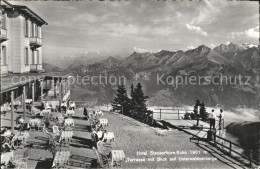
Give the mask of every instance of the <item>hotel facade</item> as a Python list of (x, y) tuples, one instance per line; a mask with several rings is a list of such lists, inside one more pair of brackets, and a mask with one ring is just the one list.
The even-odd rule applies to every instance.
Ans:
[(14, 5), (4, 0), (0, 0), (1, 4), (0, 9), (1, 30), (0, 35), (1, 72), (0, 80), (1, 84), (0, 91), (0, 110), (1, 114), (5, 111), (9, 110), (11, 115), (10, 120), (11, 131), (14, 131), (14, 122), (15, 112), (14, 107), (17, 106), (20, 111), (23, 112), (24, 120), (26, 117), (26, 104), (29, 103), (38, 108), (43, 103), (48, 103), (53, 108), (59, 107), (63, 101), (68, 102), (70, 99), (70, 85), (68, 81), (70, 74), (67, 72), (63, 72), (43, 71), (42, 66), (42, 27), (48, 24), (39, 15), (26, 6)]
[(36, 72), (42, 70), (42, 27), (48, 23), (45, 21), (28, 7), (19, 5), (13, 5), (7, 2), (8, 1), (1, 0), (1, 31), (0, 35), (1, 39), (1, 76), (5, 75), (9, 73), (15, 73)]

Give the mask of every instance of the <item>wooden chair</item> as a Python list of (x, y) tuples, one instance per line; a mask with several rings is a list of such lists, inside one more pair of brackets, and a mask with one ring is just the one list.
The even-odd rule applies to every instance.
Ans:
[(101, 168), (108, 167), (109, 167), (110, 160), (107, 156), (100, 154), (96, 148), (94, 147), (93, 146), (93, 150), (97, 157), (97, 161), (99, 165)]

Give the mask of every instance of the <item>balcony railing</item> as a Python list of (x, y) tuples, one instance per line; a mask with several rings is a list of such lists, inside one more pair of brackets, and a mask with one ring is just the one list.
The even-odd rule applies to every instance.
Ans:
[(30, 67), (30, 71), (33, 72), (37, 72), (41, 70), (42, 70), (42, 64), (31, 64)]
[(42, 41), (41, 38), (37, 37), (30, 37), (30, 46), (36, 47), (40, 47), (42, 45)]
[(7, 39), (7, 30), (2, 28), (1, 29), (0, 36), (1, 42), (8, 40)]

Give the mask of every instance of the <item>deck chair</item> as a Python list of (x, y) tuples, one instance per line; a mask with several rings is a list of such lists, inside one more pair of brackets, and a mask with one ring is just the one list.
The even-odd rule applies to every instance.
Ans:
[(103, 155), (99, 153), (97, 149), (94, 147), (93, 146), (93, 150), (97, 157), (97, 160), (98, 164), (101, 168), (108, 167), (109, 167), (109, 165), (110, 161), (108, 157)]
[(60, 133), (59, 128), (59, 127), (55, 125), (51, 128), (53, 129), (53, 133), (57, 135), (59, 135), (59, 131)]

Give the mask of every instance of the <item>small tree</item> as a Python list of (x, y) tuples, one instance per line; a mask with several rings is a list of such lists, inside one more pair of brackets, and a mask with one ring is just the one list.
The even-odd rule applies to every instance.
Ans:
[(135, 88), (134, 89), (132, 84), (131, 89), (131, 105), (132, 113), (133, 117), (141, 121), (144, 121), (146, 117), (147, 109), (146, 100), (147, 102), (148, 97), (144, 95), (142, 88), (142, 86), (139, 82)]
[(122, 85), (118, 85), (118, 88), (115, 94), (116, 94), (116, 96), (112, 102), (113, 111), (114, 110), (118, 111), (122, 114), (129, 115), (130, 100), (127, 95), (127, 91), (124, 85), (125, 84), (120, 84)]
[(203, 101), (200, 105), (200, 117), (201, 117), (203, 121), (207, 121), (208, 117), (208, 113), (206, 111), (205, 105)]

